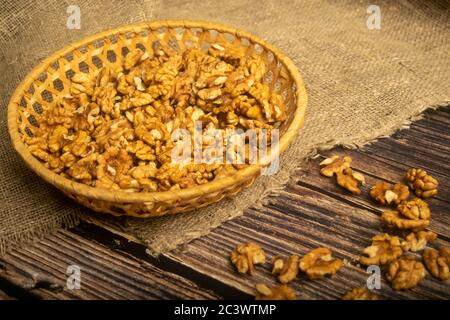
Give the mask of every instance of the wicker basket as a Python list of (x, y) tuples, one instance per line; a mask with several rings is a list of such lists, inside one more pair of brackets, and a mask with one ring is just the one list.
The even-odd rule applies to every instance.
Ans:
[(194, 187), (174, 191), (129, 193), (122, 191), (109, 191), (88, 186), (65, 178), (48, 169), (30, 153), (21, 139), (21, 134), (29, 134), (36, 127), (43, 105), (49, 105), (59, 96), (69, 93), (70, 77), (75, 73), (81, 72), (92, 73), (104, 66), (114, 67), (122, 64), (123, 59), (129, 51), (135, 48), (147, 49), (155, 45), (166, 46), (182, 51), (193, 46), (205, 48), (216, 41), (227, 41), (237, 46), (245, 46), (249, 54), (258, 53), (265, 59), (268, 65), (268, 70), (265, 80), (272, 89), (281, 93), (286, 103), (288, 118), (281, 127), (279, 149), (281, 153), (288, 146), (303, 123), (307, 100), (306, 93), (302, 79), (293, 62), (279, 51), (254, 35), (232, 28), (207, 22), (178, 20), (179, 21), (161, 21), (141, 23), (122, 27), (100, 33), (63, 48), (39, 64), (15, 90), (8, 107), (8, 126), (14, 147), (29, 167), (45, 180), (60, 189), (67, 195), (87, 207), (99, 212), (140, 217), (149, 217), (192, 210), (218, 201), (225, 197), (234, 195), (243, 188), (251, 185), (260, 174), (261, 164), (255, 164), (238, 171), (232, 176)]

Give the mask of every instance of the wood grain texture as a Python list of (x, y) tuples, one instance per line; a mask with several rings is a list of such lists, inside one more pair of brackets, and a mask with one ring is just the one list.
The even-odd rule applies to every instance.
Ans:
[[(219, 297), (214, 294), (200, 289), (193, 283), (180, 276), (164, 271), (145, 261), (120, 254), (107, 247), (86, 239), (70, 231), (62, 231), (37, 242), (31, 246), (10, 252), (1, 261), (3, 269), (0, 273), (0, 277), (9, 281), (30, 292), (39, 298), (48, 299), (171, 299), (175, 298), (190, 299), (214, 299)], [(66, 285), (68, 276), (66, 272), (69, 265), (76, 265), (80, 267), (81, 273), (81, 290), (69, 290)]]
[[(8, 285), (24, 291), (15, 296), (22, 298), (68, 299), (125, 299), (161, 298), (250, 299), (254, 293), (254, 285), (259, 282), (274, 284), (270, 263), (258, 267), (254, 277), (237, 274), (229, 261), (229, 254), (236, 244), (250, 241), (259, 243), (264, 247), (269, 262), (276, 255), (301, 255), (318, 246), (325, 246), (332, 249), (336, 257), (344, 259), (346, 265), (335, 277), (312, 281), (301, 275), (291, 284), (301, 299), (339, 299), (349, 289), (365, 285), (368, 274), (357, 262), (362, 249), (370, 244), (370, 238), (377, 233), (386, 232), (401, 235), (405, 234), (381, 226), (379, 217), (384, 208), (370, 199), (368, 190), (376, 181), (398, 182), (402, 180), (407, 169), (411, 167), (423, 167), (440, 181), (438, 196), (428, 200), (432, 213), (431, 229), (439, 234), (439, 238), (429, 246), (437, 248), (441, 245), (449, 246), (450, 163), (450, 107), (426, 111), (424, 119), (413, 124), (411, 129), (400, 131), (392, 137), (380, 140), (359, 150), (347, 150), (340, 148), (325, 152), (321, 156), (333, 154), (352, 156), (354, 169), (364, 174), (367, 181), (361, 196), (355, 196), (340, 188), (330, 179), (320, 175), (318, 169), (319, 158), (306, 162), (295, 174), (295, 181), (278, 194), (268, 197), (262, 207), (248, 209), (243, 216), (225, 223), (210, 234), (156, 259), (146, 254), (145, 247), (110, 232), (100, 219), (94, 219), (68, 231), (61, 231), (28, 247), (13, 251), (0, 260), (0, 290)], [(398, 292), (392, 290), (383, 275), (382, 289), (377, 292), (384, 299), (450, 299), (450, 282), (442, 282), (428, 275), (415, 289)], [(77, 292), (65, 289), (66, 267), (73, 263), (79, 264), (83, 270), (83, 289)]]

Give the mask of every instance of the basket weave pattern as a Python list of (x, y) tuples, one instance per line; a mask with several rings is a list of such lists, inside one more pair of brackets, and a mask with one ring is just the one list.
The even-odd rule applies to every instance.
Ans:
[(103, 67), (114, 68), (122, 65), (124, 57), (135, 48), (145, 51), (154, 49), (158, 47), (174, 49), (181, 52), (189, 48), (196, 47), (206, 50), (213, 43), (226, 41), (235, 46), (245, 46), (247, 54), (259, 54), (266, 62), (268, 70), (264, 79), (271, 89), (280, 93), (286, 105), (288, 118), (280, 128), (280, 153), (284, 150), (302, 125), (306, 106), (306, 94), (302, 80), (292, 61), (276, 49), (253, 35), (231, 28), (206, 22), (180, 21), (161, 21), (131, 25), (104, 32), (82, 40), (60, 50), (45, 60), (34, 69), (18, 87), (12, 97), (8, 109), (8, 126), (14, 147), (30, 168), (48, 182), (60, 189), (67, 195), (87, 207), (99, 212), (140, 217), (147, 217), (187, 211), (204, 206), (235, 194), (243, 188), (251, 185), (260, 173), (260, 165), (251, 165), (231, 176), (202, 185), (180, 190), (161, 192), (143, 192), (132, 194), (121, 191), (114, 191), (95, 188), (67, 179), (51, 171), (31, 155), (21, 138), (21, 134), (32, 135), (37, 126), (44, 107), (51, 107), (59, 97), (69, 93), (72, 75), (81, 72), (94, 74)]

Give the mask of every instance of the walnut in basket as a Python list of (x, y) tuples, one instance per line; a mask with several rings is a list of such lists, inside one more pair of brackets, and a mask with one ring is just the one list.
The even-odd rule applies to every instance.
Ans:
[[(192, 154), (189, 163), (172, 163), (172, 154), (189, 138), (192, 145), (195, 120), (203, 123), (201, 134), (203, 141), (199, 148), (202, 153), (215, 141), (215, 130), (234, 129), (254, 129), (258, 135), (264, 134), (270, 137), (270, 130), (280, 125), (287, 117), (285, 104), (280, 94), (273, 91), (263, 80), (267, 67), (263, 58), (257, 54), (247, 55), (245, 49), (226, 43), (215, 43), (206, 53), (196, 47), (179, 53), (166, 47), (150, 51), (135, 49), (128, 52), (121, 66), (117, 68), (104, 67), (93, 74), (77, 73), (71, 77), (70, 95), (58, 97), (52, 107), (46, 108), (39, 118), (40, 127), (33, 131), (34, 137), (23, 136), (23, 140), (29, 147), (32, 154), (43, 162), (50, 169), (74, 180), (94, 187), (131, 192), (148, 191), (163, 191), (189, 188), (231, 175), (249, 163), (249, 153), (245, 152), (243, 164), (209, 163), (194, 163)], [(173, 140), (172, 133), (180, 128), (192, 136)], [(223, 136), (222, 143), (226, 143)]]

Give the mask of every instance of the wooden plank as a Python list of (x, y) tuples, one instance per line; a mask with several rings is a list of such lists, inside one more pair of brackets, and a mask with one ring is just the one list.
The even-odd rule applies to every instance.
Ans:
[[(0, 273), (0, 278), (11, 282), (33, 293), (37, 298), (48, 299), (171, 299), (175, 298), (190, 299), (216, 299), (220, 296), (199, 288), (192, 282), (182, 277), (160, 269), (151, 264), (131, 256), (126, 256), (113, 251), (105, 246), (88, 240), (69, 231), (60, 231), (54, 235), (45, 238), (28, 247), (12, 251), (2, 258), (1, 263), (3, 267)], [(69, 265), (76, 265), (80, 267), (81, 273), (81, 289), (69, 290), (66, 285), (68, 275), (66, 272)]]
[[(29, 247), (12, 252), (0, 262), (0, 289), (3, 281), (7, 281), (39, 298), (53, 299), (94, 298), (98, 299), (143, 298), (220, 298), (249, 299), (254, 293), (254, 285), (259, 282), (275, 284), (276, 280), (270, 273), (270, 261), (276, 255), (305, 254), (308, 250), (320, 246), (326, 246), (332, 249), (336, 256), (346, 261), (346, 265), (334, 278), (312, 281), (302, 275), (291, 284), (302, 299), (339, 299), (348, 289), (364, 285), (368, 275), (357, 261), (362, 249), (370, 244), (370, 238), (375, 234), (386, 231), (401, 234), (381, 227), (379, 214), (385, 209), (371, 200), (367, 193), (371, 185), (380, 180), (394, 183), (402, 180), (405, 172), (409, 167), (423, 167), (440, 180), (439, 195), (427, 201), (432, 211), (432, 222), (430, 228), (439, 234), (439, 239), (430, 246), (449, 245), (450, 235), (448, 230), (449, 220), (450, 178), (448, 168), (450, 108), (428, 111), (424, 119), (412, 125), (411, 129), (402, 131), (390, 138), (381, 140), (360, 150), (347, 150), (337, 148), (323, 155), (334, 153), (350, 155), (354, 159), (352, 167), (366, 175), (367, 183), (361, 196), (354, 196), (343, 190), (330, 179), (320, 176), (318, 169), (319, 159), (310, 161), (295, 173), (298, 182), (288, 186), (276, 196), (271, 196), (263, 207), (250, 209), (243, 216), (228, 222), (207, 235), (156, 259), (146, 254), (144, 246), (128, 241), (119, 235), (110, 233), (107, 229), (133, 240), (138, 240), (111, 228), (99, 219), (89, 219), (96, 225), (83, 224), (69, 231), (60, 232)], [(236, 244), (250, 241), (260, 243), (266, 250), (268, 261), (264, 266), (258, 266), (256, 274), (252, 277), (236, 273), (229, 260), (229, 254)], [(428, 275), (416, 289), (395, 293), (383, 277), (380, 294), (385, 299), (450, 299), (449, 285)], [(82, 292), (72, 292), (65, 288), (65, 270), (68, 264), (76, 262), (85, 269), (85, 280)]]

